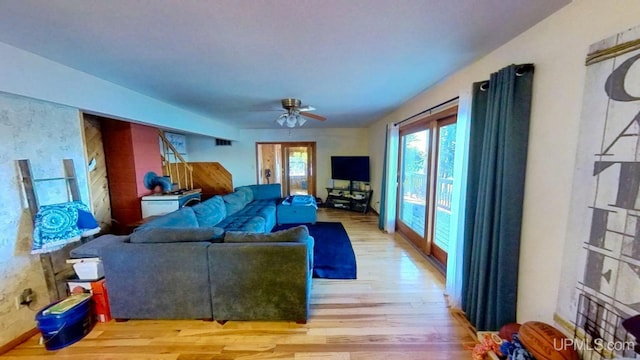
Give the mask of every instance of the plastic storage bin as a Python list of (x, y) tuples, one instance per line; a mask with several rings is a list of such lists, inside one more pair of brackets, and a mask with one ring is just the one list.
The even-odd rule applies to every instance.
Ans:
[(93, 302), (91, 296), (87, 295), (85, 299), (68, 310), (61, 314), (54, 314), (48, 313), (48, 309), (60, 302), (52, 303), (37, 313), (36, 316), (37, 326), (41, 333), (44, 340), (44, 344), (47, 350), (57, 350), (68, 346), (80, 340), (92, 330), (94, 323), (94, 319)]
[(104, 277), (104, 270), (103, 265), (101, 260), (91, 259), (92, 260), (82, 261), (82, 260), (73, 264), (74, 271), (75, 271), (79, 279), (88, 280), (95, 280)]

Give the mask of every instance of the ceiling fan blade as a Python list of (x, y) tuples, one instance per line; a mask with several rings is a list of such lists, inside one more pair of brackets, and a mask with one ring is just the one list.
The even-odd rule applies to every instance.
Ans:
[(298, 108), (299, 111), (304, 112), (312, 111), (316, 110), (316, 108), (310, 105), (305, 105)]
[(325, 121), (326, 119), (325, 117), (318, 115), (306, 112), (301, 111), (300, 114), (300, 115), (316, 120), (321, 121)]

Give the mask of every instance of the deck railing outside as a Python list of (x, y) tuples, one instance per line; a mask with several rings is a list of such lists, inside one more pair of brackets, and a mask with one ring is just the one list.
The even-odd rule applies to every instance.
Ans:
[(437, 206), (447, 211), (451, 211), (451, 207), (453, 184), (453, 179), (449, 178), (439, 178), (437, 184), (436, 194)]
[[(405, 178), (404, 191), (404, 195), (405, 199), (418, 200), (426, 201), (425, 191), (426, 187), (424, 174), (410, 174), (406, 180)], [(451, 205), (453, 185), (453, 178), (439, 178), (437, 182), (436, 195), (436, 206), (447, 211), (451, 211)]]

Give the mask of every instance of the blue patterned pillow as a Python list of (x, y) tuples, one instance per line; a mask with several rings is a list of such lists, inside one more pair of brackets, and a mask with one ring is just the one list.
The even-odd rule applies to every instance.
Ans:
[(80, 201), (74, 201), (65, 203), (48, 205), (41, 206), (35, 217), (32, 250), (32, 254), (51, 252), (59, 249), (71, 242), (76, 241), (83, 237), (95, 234), (101, 229), (87, 206)]

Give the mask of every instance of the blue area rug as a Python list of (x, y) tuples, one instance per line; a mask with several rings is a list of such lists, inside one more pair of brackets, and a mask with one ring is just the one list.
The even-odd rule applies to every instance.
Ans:
[[(346, 231), (340, 222), (318, 222), (315, 224), (303, 224), (308, 227), (310, 234), (315, 239), (314, 252), (314, 262), (313, 277), (317, 278), (338, 279), (356, 279), (357, 271), (355, 254), (352, 247), (350, 240)], [(300, 225), (298, 224), (283, 224), (275, 227), (272, 231), (277, 231)]]

